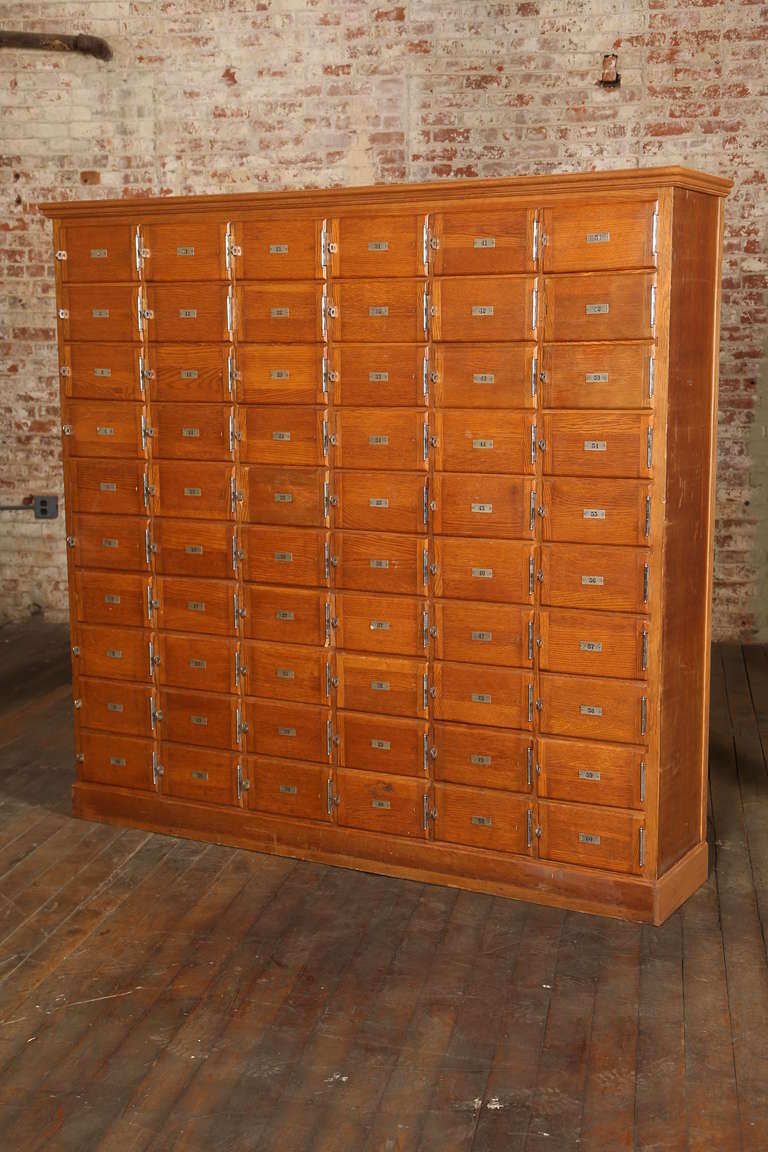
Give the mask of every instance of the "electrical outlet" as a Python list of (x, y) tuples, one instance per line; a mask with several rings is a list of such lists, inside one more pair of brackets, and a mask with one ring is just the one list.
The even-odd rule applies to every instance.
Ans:
[(53, 519), (58, 517), (58, 495), (42, 495), (33, 497), (34, 515), (35, 519)]

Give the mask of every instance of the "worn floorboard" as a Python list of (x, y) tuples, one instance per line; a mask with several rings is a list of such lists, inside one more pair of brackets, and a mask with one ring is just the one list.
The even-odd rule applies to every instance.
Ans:
[(28, 645), (14, 633), (0, 681), (0, 1145), (3, 1152), (701, 1152), (768, 1151), (768, 648), (716, 647), (712, 667), (709, 827), (713, 865), (708, 882), (659, 929), (75, 820), (69, 816), (72, 754), (71, 707), (65, 688), (66, 632), (35, 621)]

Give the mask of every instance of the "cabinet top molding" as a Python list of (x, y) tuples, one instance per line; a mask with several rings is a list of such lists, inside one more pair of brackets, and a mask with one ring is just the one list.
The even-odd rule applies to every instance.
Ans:
[(388, 209), (398, 204), (417, 208), (438, 200), (442, 203), (481, 199), (530, 200), (534, 198), (547, 201), (574, 194), (623, 195), (653, 194), (663, 187), (676, 187), (725, 197), (732, 187), (732, 180), (680, 166), (669, 166), (586, 173), (569, 173), (490, 179), (472, 179), (350, 187), (340, 186), (328, 188), (160, 197), (129, 196), (116, 200), (104, 199), (74, 200), (40, 203), (39, 208), (46, 217), (58, 220), (110, 216), (133, 219), (138, 215), (159, 215), (176, 210), (222, 213), (295, 209), (309, 211), (364, 208), (384, 204)]

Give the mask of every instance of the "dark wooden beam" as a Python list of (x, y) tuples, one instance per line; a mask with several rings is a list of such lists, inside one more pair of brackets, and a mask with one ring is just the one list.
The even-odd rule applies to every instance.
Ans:
[(69, 35), (53, 33), (36, 33), (4, 30), (0, 29), (0, 48), (6, 48), (63, 52), (74, 52), (93, 56), (101, 60), (108, 61), (113, 57), (112, 49), (104, 39), (88, 35)]

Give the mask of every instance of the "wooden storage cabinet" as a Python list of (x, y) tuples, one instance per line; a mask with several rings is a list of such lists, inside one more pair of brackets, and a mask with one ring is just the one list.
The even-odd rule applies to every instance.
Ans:
[(681, 168), (305, 193), (45, 205), (54, 222), (74, 680), (77, 814), (380, 871), (660, 924), (706, 876), (705, 785), (719, 274), (725, 181)]

